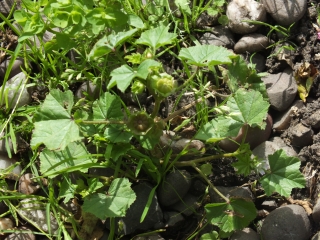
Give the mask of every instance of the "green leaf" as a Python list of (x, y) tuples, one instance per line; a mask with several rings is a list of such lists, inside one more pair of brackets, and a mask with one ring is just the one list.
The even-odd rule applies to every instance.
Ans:
[(200, 237), (200, 240), (218, 240), (219, 238), (218, 239), (219, 234), (215, 231), (212, 231), (212, 232), (204, 234)]
[(133, 14), (129, 14), (128, 17), (129, 18), (128, 21), (129, 25), (130, 25), (137, 28), (142, 29), (146, 26), (144, 24), (140, 17), (137, 17), (139, 16)]
[(114, 32), (107, 36), (102, 37), (99, 41), (95, 43), (88, 56), (88, 60), (93, 60), (98, 57), (101, 57), (115, 50), (115, 48), (121, 45), (134, 34), (137, 30), (138, 29), (134, 29), (124, 32), (120, 32), (116, 33)]
[(111, 217), (124, 217), (127, 210), (130, 206), (136, 199), (136, 195), (131, 188), (131, 184), (127, 178), (118, 178), (113, 180), (107, 194), (97, 193), (90, 195), (84, 199), (84, 203), (82, 206), (83, 211), (91, 213), (102, 220)]
[(34, 117), (35, 122), (34, 124), (35, 128), (32, 135), (31, 143), (31, 147), (34, 149), (41, 144), (45, 144), (48, 149), (53, 150), (62, 150), (70, 143), (81, 139), (79, 128), (70, 115), (73, 104), (73, 93), (70, 91), (62, 92), (54, 88), (47, 96), (44, 102), (40, 108), (36, 113)]
[(229, 98), (227, 105), (230, 109), (228, 116), (235, 120), (253, 127), (258, 126), (263, 129), (266, 124), (262, 121), (266, 119), (269, 106), (270, 106), (268, 102), (264, 100), (260, 92), (253, 90), (248, 91), (244, 89), (240, 89), (235, 93), (234, 97)]
[(260, 181), (264, 189), (267, 196), (273, 195), (273, 192), (277, 192), (281, 195), (286, 197), (290, 196), (291, 192), (293, 188), (301, 188), (305, 187), (305, 179), (299, 170), (301, 162), (297, 157), (291, 157), (287, 156), (284, 150), (280, 149), (273, 154), (268, 156), (269, 161), (270, 169), (269, 173), (268, 173), (260, 179)]
[(146, 59), (148, 60), (143, 61), (139, 66), (137, 70), (137, 72), (136, 76), (145, 80), (148, 76), (149, 72), (149, 68), (152, 67), (160, 67), (162, 64), (160, 62), (150, 59)]
[(111, 125), (107, 127), (104, 133), (106, 138), (112, 142), (115, 143), (129, 143), (131, 139), (133, 136), (131, 132), (126, 131), (126, 129), (122, 126)]
[(185, 13), (189, 15), (191, 15), (191, 10), (189, 6), (190, 2), (189, 0), (176, 0), (174, 1), (176, 5), (179, 9), (180, 9)]
[(182, 48), (179, 54), (179, 57), (186, 60), (188, 64), (202, 67), (203, 66), (210, 66), (222, 64), (230, 64), (231, 62), (231, 56), (234, 56), (234, 54), (225, 48), (220, 46), (206, 45), (198, 45), (200, 46), (195, 46), (187, 48)]
[(154, 51), (163, 46), (169, 44), (171, 44), (177, 36), (175, 33), (170, 33), (168, 32), (169, 28), (169, 26), (159, 26), (159, 27), (152, 29), (146, 31), (142, 33), (140, 38), (136, 41), (136, 44), (141, 44), (146, 45), (152, 48)]
[(122, 65), (122, 66), (113, 70), (110, 75), (112, 76), (112, 77), (107, 87), (109, 89), (117, 85), (118, 89), (122, 92), (123, 92), (127, 89), (131, 82), (135, 77), (136, 76), (136, 72), (130, 67), (126, 65)]
[(235, 230), (242, 229), (247, 226), (248, 226), (251, 221), (255, 219), (257, 212), (254, 204), (251, 200), (247, 199), (233, 197), (229, 199), (229, 202), (223, 203), (213, 203), (205, 205), (205, 210), (207, 214), (207, 219), (213, 224), (219, 227), (222, 231), (226, 232), (230, 232)]
[(97, 100), (93, 103), (93, 116), (94, 120), (107, 120), (105, 119), (112, 120), (110, 119), (118, 120), (123, 118), (123, 114), (121, 110), (121, 103), (119, 99), (115, 96), (107, 92), (106, 92)]
[(260, 92), (253, 90), (248, 91), (244, 89), (238, 89), (234, 96), (230, 97), (227, 102), (227, 107), (228, 113), (217, 117), (206, 124), (199, 130), (195, 137), (197, 139), (212, 142), (218, 141), (224, 138), (237, 136), (242, 126), (247, 125), (254, 127), (259, 126), (262, 130), (265, 126), (264, 120), (266, 119), (269, 106), (269, 103), (265, 100), (263, 98)]
[(236, 168), (238, 174), (243, 174), (244, 176), (248, 176), (251, 172), (251, 171), (255, 169), (255, 166), (254, 161), (252, 158), (252, 153), (250, 149), (250, 145), (248, 144), (241, 144), (237, 152), (241, 152), (241, 154), (239, 154), (236, 156), (238, 161), (232, 164), (233, 167)]
[(76, 171), (87, 172), (88, 168), (86, 164), (94, 163), (97, 161), (92, 159), (89, 153), (83, 143), (79, 142), (73, 142), (68, 145), (64, 150), (60, 151), (53, 151), (46, 148), (40, 153), (40, 170), (43, 176), (48, 176), (49, 178), (53, 178), (63, 172), (69, 172)]
[(77, 186), (76, 184), (72, 184), (69, 180), (64, 179), (62, 182), (60, 187), (58, 199), (64, 198), (63, 202), (66, 203), (71, 199), (74, 198), (74, 195), (76, 191)]

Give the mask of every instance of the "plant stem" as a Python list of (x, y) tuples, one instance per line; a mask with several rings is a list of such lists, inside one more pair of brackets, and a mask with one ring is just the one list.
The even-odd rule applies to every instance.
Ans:
[(97, 120), (93, 121), (87, 120), (84, 120), (80, 121), (80, 123), (89, 124), (126, 124), (126, 121), (114, 120)]
[(210, 181), (204, 173), (203, 175), (203, 173), (199, 168), (198, 169), (194, 163), (193, 167), (203, 178), (214, 191), (222, 198), (227, 202), (229, 202), (229, 199), (222, 194)]

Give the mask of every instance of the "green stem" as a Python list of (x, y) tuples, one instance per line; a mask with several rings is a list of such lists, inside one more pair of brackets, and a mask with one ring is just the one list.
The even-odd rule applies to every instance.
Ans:
[(214, 191), (223, 199), (227, 202), (229, 202), (229, 199), (226, 197), (215, 187), (201, 170), (195, 166), (195, 165), (194, 163), (193, 167), (203, 178)]
[(86, 120), (81, 120), (80, 123), (89, 124), (126, 124), (126, 121), (114, 120), (98, 120), (94, 121)]
[(153, 111), (151, 115), (151, 118), (154, 119), (157, 115), (159, 111), (161, 103), (163, 99), (162, 97), (157, 97), (159, 96), (154, 95), (155, 101), (155, 105), (153, 109)]

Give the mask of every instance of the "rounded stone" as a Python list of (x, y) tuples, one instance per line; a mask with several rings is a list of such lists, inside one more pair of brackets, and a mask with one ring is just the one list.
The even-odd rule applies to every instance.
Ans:
[(320, 224), (320, 198), (319, 198), (316, 203), (314, 207), (313, 208), (312, 217), (314, 221), (316, 224)]
[(278, 111), (283, 111), (289, 108), (290, 104), (291, 105), (295, 98), (297, 93), (297, 85), (292, 73), (292, 69), (287, 68), (289, 69), (285, 69), (282, 73), (274, 74), (270, 74), (267, 76), (262, 78), (262, 81), (266, 84), (268, 97), (269, 97), (269, 101), (272, 108)]
[(18, 192), (29, 195), (34, 194), (39, 191), (41, 187), (37, 181), (32, 179), (33, 177), (34, 176), (30, 173), (29, 173), (22, 175), (19, 180)]
[(226, 14), (229, 20), (229, 26), (232, 31), (239, 34), (245, 34), (250, 33), (256, 31), (259, 27), (259, 25), (246, 22), (243, 21), (247, 20), (251, 20), (265, 22), (266, 18), (266, 11), (262, 4), (253, 0), (234, 0), (228, 4)]
[(299, 123), (293, 127), (288, 129), (289, 133), (289, 138), (293, 146), (302, 147), (306, 146), (311, 145), (313, 141), (313, 137), (314, 133), (312, 129), (311, 128), (306, 126), (301, 123)]
[(243, 228), (245, 229), (235, 231), (229, 239), (230, 240), (260, 240), (260, 237), (253, 229), (249, 228)]
[(261, 233), (262, 239), (267, 240), (282, 240), (286, 239), (295, 240), (308, 240), (311, 235), (311, 225), (308, 216), (303, 207), (296, 205), (286, 205), (288, 206), (281, 207), (273, 211), (266, 217), (264, 221), (261, 229)]
[(263, 50), (269, 45), (269, 41), (267, 37), (261, 34), (255, 33), (251, 34), (249, 34), (244, 36), (236, 43), (234, 47), (234, 51), (237, 53), (240, 53), (251, 52), (249, 53), (258, 52)]
[[(22, 72), (22, 68), (24, 67), (24, 62), (23, 58), (17, 58), (14, 62), (9, 75), (9, 79)], [(0, 64), (0, 78), (1, 82), (3, 82), (7, 69), (11, 60), (9, 58), (5, 60)]]
[(175, 170), (177, 171), (173, 171), (166, 175), (163, 182), (158, 189), (157, 193), (159, 202), (162, 206), (169, 206), (174, 204), (180, 201), (185, 196), (189, 189), (191, 185), (191, 177), (189, 173), (187, 171), (183, 170)]
[(264, 6), (267, 12), (271, 15), (273, 19), (277, 21), (280, 25), (285, 26), (290, 26), (291, 24), (296, 22), (302, 18), (307, 9), (307, 0), (271, 0), (273, 1), (267, 0), (261, 0), (261, 2)]
[(200, 43), (204, 45), (211, 45), (220, 46), (232, 49), (233, 48), (235, 43), (234, 40), (233, 34), (229, 29), (229, 28), (225, 26), (220, 25), (212, 28), (210, 32), (206, 32), (199, 40)]

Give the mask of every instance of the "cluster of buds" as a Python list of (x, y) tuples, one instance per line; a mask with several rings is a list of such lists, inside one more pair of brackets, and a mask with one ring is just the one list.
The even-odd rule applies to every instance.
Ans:
[(166, 73), (162, 73), (154, 75), (151, 78), (151, 86), (156, 92), (158, 94), (163, 97), (167, 97), (173, 93), (174, 93), (177, 87), (177, 81), (170, 75)]

